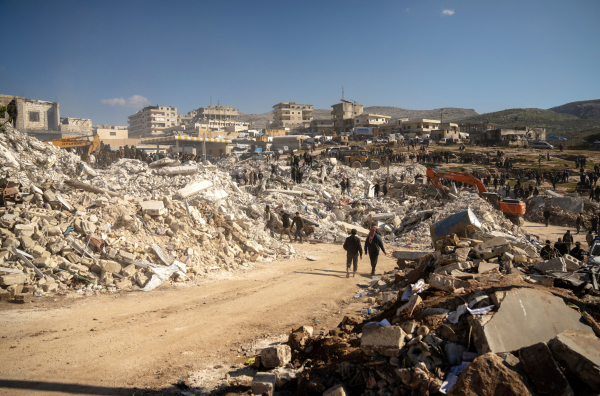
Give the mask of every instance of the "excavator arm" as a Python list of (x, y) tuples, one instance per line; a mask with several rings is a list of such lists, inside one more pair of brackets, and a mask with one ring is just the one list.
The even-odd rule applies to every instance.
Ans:
[(488, 192), (486, 188), (482, 182), (478, 179), (470, 175), (463, 173), (451, 171), (437, 171), (431, 168), (427, 168), (427, 176), (436, 187), (440, 190), (443, 190), (440, 182), (440, 178), (442, 178), (455, 181), (459, 181), (470, 185), (476, 187), (480, 194), (486, 193)]

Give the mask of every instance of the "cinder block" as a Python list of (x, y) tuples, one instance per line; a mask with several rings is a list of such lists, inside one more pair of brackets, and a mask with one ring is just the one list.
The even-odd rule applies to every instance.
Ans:
[(276, 379), (276, 375), (267, 373), (259, 373), (255, 375), (255, 376), (252, 382), (252, 393), (255, 395), (260, 395), (267, 394), (272, 396), (274, 394)]
[(291, 361), (291, 348), (287, 345), (277, 345), (279, 346), (266, 348), (261, 351), (261, 362), (265, 368), (274, 368), (284, 366)]

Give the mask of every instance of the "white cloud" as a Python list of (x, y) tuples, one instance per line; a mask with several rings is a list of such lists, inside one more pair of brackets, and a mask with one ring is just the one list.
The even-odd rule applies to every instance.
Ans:
[(100, 103), (111, 106), (123, 106), (136, 108), (140, 108), (151, 104), (151, 102), (146, 98), (140, 95), (134, 95), (126, 99), (122, 98), (102, 99)]
[(455, 11), (450, 9), (443, 9), (442, 12), (442, 16), (451, 16), (455, 14)]

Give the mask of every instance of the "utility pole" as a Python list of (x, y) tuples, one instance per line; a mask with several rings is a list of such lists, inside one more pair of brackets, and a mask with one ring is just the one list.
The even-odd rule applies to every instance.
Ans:
[(203, 135), (204, 135), (203, 142), (203, 160), (205, 164), (206, 162), (206, 131), (205, 131)]

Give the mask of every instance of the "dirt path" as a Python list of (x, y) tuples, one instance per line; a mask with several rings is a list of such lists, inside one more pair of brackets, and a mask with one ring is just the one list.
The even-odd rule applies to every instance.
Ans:
[[(299, 251), (308, 253), (318, 261), (301, 259), (262, 263), (252, 270), (232, 274), (229, 279), (203, 282), (196, 286), (164, 286), (150, 293), (132, 292), (77, 298), (56, 296), (45, 298), (24, 306), (0, 302), (0, 395), (115, 394), (133, 394), (133, 388), (157, 389), (175, 383), (189, 372), (225, 362), (231, 364), (243, 362), (246, 358), (240, 356), (239, 347), (266, 335), (288, 333), (293, 326), (312, 325), (317, 330), (334, 328), (346, 313), (354, 314), (364, 305), (351, 297), (359, 288), (356, 283), (371, 278), (368, 257), (359, 262), (360, 277), (345, 279), (345, 253), (339, 245), (294, 245)], [(395, 268), (395, 260), (381, 255), (377, 273)]]
[(528, 222), (527, 220), (522, 228), (535, 235), (539, 236), (542, 244), (547, 240), (551, 240), (551, 244), (555, 242), (565, 234), (568, 229), (573, 234), (574, 242), (580, 241), (583, 248), (587, 250), (587, 244), (585, 235), (588, 231), (583, 228), (578, 236), (576, 233), (576, 229), (573, 227), (568, 227), (549, 225), (547, 228), (544, 224)]

